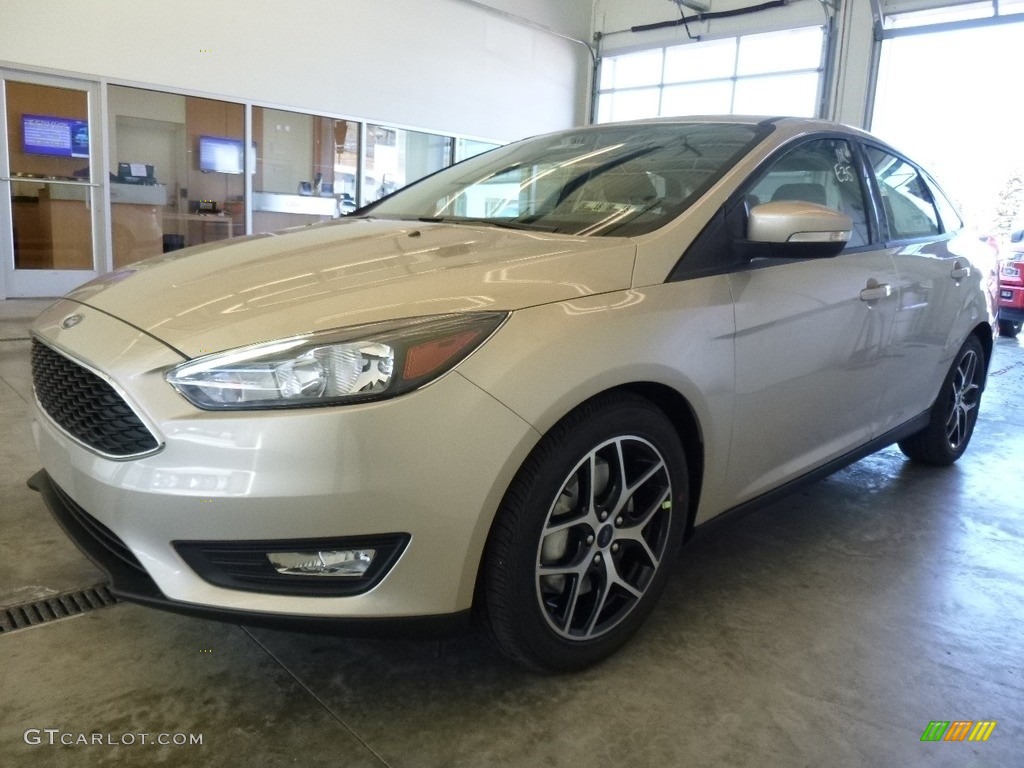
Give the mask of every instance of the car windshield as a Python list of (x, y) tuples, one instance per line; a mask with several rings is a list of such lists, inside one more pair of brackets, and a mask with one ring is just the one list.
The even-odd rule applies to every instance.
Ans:
[(445, 169), (362, 210), (359, 215), (369, 217), (486, 224), (576, 235), (633, 236), (653, 231), (678, 216), (756, 144), (768, 129), (754, 124), (704, 123), (604, 126), (534, 138), (503, 147)]

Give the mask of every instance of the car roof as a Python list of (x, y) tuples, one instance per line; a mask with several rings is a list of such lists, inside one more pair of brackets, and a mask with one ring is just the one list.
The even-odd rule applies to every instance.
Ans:
[(706, 123), (746, 125), (772, 125), (793, 134), (816, 131), (835, 131), (856, 134), (878, 140), (863, 130), (844, 124), (821, 119), (776, 115), (760, 115), (708, 114), (649, 118), (617, 122), (594, 124), (570, 130), (599, 129), (603, 127), (621, 126), (670, 125), (689, 125)]
[(892, 149), (890, 145), (867, 131), (848, 125), (823, 119), (788, 116), (716, 114), (649, 118), (627, 121), (593, 124), (555, 133), (597, 130), (610, 127), (713, 124), (758, 125), (770, 126), (776, 129), (774, 141), (781, 141), (816, 132), (842, 133)]

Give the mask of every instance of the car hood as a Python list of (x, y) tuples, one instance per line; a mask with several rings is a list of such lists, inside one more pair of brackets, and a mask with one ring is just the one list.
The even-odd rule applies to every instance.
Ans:
[(484, 226), (355, 219), (201, 246), (150, 259), (116, 271), (78, 288), (67, 297), (130, 323), (190, 357), (273, 339), (387, 319), (476, 310), (510, 310), (626, 288), (630, 282), (637, 247), (624, 238), (586, 238)]

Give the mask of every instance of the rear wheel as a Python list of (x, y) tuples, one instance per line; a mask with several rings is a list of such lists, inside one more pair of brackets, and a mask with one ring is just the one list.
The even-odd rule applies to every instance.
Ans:
[(663, 588), (682, 540), (687, 512), (688, 482), (684, 454), (678, 436), (659, 409), (642, 398), (622, 394), (596, 398), (568, 416), (545, 436), (518, 473), (506, 495), (488, 542), (483, 573), (483, 608), (488, 629), (501, 650), (517, 662), (541, 671), (579, 670), (606, 657), (622, 645), (647, 617)]
[(972, 334), (965, 342), (959, 351), (944, 381), (938, 397), (933, 405), (928, 426), (920, 432), (898, 443), (903, 454), (916, 461), (939, 466), (950, 465), (962, 455), (970, 441), (977, 418), (981, 397), (985, 366), (984, 353), (979, 340)]

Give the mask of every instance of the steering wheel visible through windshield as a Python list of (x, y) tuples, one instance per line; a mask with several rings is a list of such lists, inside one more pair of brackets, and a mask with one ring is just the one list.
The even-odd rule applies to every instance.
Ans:
[(577, 235), (630, 236), (651, 232), (679, 215), (762, 138), (766, 129), (758, 125), (702, 122), (603, 126), (528, 139), (470, 159), (435, 174), (359, 211), (357, 215), (381, 218), (489, 224)]

